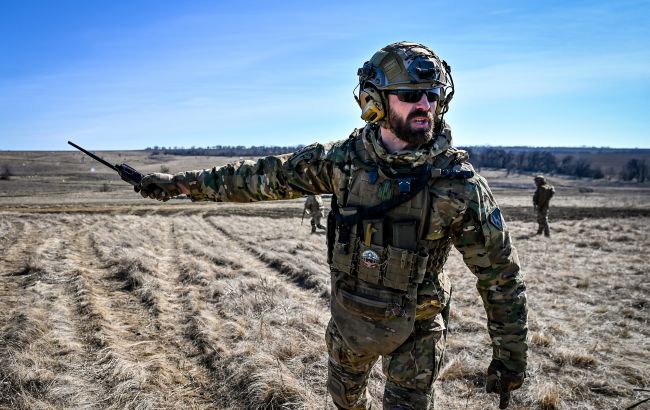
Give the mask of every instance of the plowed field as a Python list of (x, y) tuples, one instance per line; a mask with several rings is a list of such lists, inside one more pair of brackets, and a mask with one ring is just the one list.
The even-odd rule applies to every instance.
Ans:
[[(184, 200), (160, 204), (134, 198), (127, 190), (82, 194), (68, 186), (64, 201), (38, 193), (16, 199), (6, 194), (0, 202), (0, 408), (262, 409), (334, 409), (325, 388), (327, 361), (323, 334), (328, 321), (329, 275), (325, 259), (325, 236), (309, 234), (308, 221), (301, 225), (302, 200), (240, 205), (222, 204), (192, 204)], [(577, 204), (551, 210), (553, 236), (549, 239), (532, 235), (536, 229), (531, 210), (517, 204), (529, 200), (528, 193), (506, 188), (497, 191), (526, 275), (530, 307), (530, 369), (525, 386), (513, 395), (512, 409), (595, 409), (626, 408), (650, 396), (649, 254), (650, 242), (647, 193), (641, 192), (636, 207), (628, 207), (605, 188), (599, 191), (613, 201), (589, 201), (579, 194), (556, 198), (557, 204)], [(497, 396), (484, 394), (484, 373), (491, 355), (484, 314), (472, 275), (454, 250), (446, 266), (454, 284), (450, 333), (443, 371), (435, 386), (436, 409), (495, 409)], [(370, 392), (380, 409), (383, 379), (379, 363), (371, 374)]]

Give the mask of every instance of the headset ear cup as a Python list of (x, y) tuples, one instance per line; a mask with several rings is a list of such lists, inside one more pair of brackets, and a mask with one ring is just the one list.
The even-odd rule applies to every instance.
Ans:
[(360, 90), (358, 102), (361, 109), (361, 118), (365, 121), (372, 123), (377, 122), (384, 118), (385, 114), (384, 106), (380, 92), (376, 89), (371, 87), (365, 87)]

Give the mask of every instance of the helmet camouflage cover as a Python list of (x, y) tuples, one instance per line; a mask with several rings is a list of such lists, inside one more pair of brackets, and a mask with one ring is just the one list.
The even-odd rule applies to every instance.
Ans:
[(451, 85), (449, 82), (448, 67), (432, 50), (421, 44), (410, 42), (398, 42), (389, 45), (376, 52), (358, 71), (359, 81), (362, 86), (369, 83), (379, 90), (410, 89), (425, 89), (437, 87), (446, 87)]

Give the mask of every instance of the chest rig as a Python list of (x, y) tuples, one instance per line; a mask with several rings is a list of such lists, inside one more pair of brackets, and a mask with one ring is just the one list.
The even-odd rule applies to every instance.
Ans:
[[(351, 154), (348, 162), (339, 174), (339, 191), (332, 197), (332, 211), (328, 217), (328, 259), (332, 273), (332, 316), (343, 337), (351, 348), (359, 353), (380, 354), (390, 353), (408, 338), (418, 317), (416, 310), (423, 302), (441, 301), (443, 297), (437, 294), (428, 298), (418, 292), (424, 282), (431, 283), (435, 293), (443, 291), (439, 276), (452, 244), (445, 233), (429, 240), (431, 203), (430, 184), (437, 177), (468, 177), (465, 171), (453, 171), (454, 156), (442, 156), (417, 168), (400, 171), (385, 168), (371, 160), (359, 136), (351, 142)], [(430, 313), (429, 317), (435, 316), (444, 306), (439, 302)], [(441, 231), (442, 227), (433, 227)]]

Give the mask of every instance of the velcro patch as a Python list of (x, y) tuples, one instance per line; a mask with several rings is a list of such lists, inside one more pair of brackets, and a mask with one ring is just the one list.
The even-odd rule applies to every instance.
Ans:
[(500, 231), (503, 231), (504, 222), (499, 208), (498, 207), (494, 209), (490, 215), (489, 219), (492, 224)]

